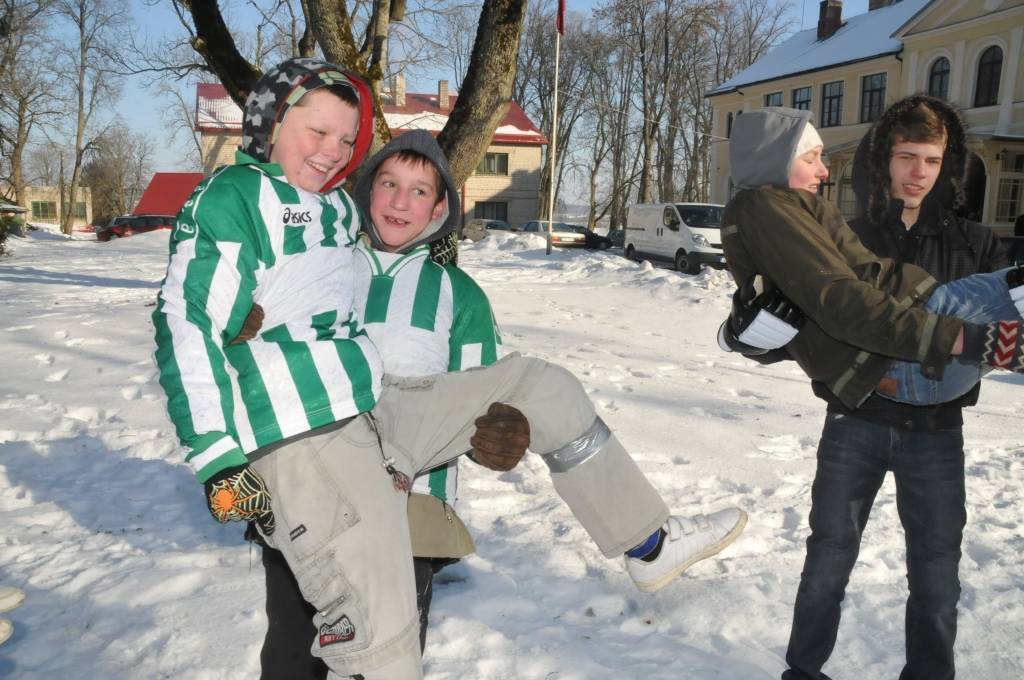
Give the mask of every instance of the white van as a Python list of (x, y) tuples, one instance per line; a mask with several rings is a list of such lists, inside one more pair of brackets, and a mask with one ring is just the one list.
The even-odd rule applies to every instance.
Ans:
[(724, 206), (719, 204), (689, 203), (659, 203), (655, 204), (635, 204), (629, 207), (625, 232), (625, 254), (627, 258), (658, 260), (672, 263), (677, 270), (691, 274), (699, 273), (703, 264), (724, 269), (725, 259), (721, 243), (721, 223)]

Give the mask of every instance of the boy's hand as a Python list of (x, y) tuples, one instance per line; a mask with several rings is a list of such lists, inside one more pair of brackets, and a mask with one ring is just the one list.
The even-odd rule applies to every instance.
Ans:
[(207, 481), (204, 486), (209, 509), (214, 519), (221, 523), (232, 521), (255, 521), (268, 537), (274, 532), (275, 523), (271, 507), (271, 497), (262, 478), (247, 465), (227, 469)]
[(487, 414), (476, 419), (475, 423), (477, 430), (471, 438), (472, 451), (471, 455), (474, 460), (488, 469), (499, 471), (507, 471), (513, 469), (519, 462), (525, 453), (530, 443), (530, 428), (526, 418), (518, 409), (498, 402), (490, 404)]
[(233, 345), (248, 341), (257, 336), (261, 328), (264, 317), (264, 312), (262, 308), (259, 304), (254, 303), (243, 324), (243, 326), (239, 333), (229, 344)]
[(764, 280), (761, 275), (755, 275), (734, 293), (730, 317), (719, 330), (719, 345), (728, 351), (737, 350), (744, 354), (754, 355), (785, 346), (798, 332), (805, 320), (805, 315), (780, 290)]

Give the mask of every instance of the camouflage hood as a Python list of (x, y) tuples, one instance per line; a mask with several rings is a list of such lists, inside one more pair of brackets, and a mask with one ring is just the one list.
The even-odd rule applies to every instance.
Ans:
[(310, 58), (292, 58), (266, 72), (257, 82), (247, 99), (244, 109), (241, 144), (238, 149), (261, 163), (269, 163), (278, 130), (288, 111), (306, 93), (317, 88), (332, 85), (346, 85), (354, 91), (359, 101), (359, 127), (351, 158), (346, 166), (323, 186), (321, 192), (331, 189), (357, 168), (369, 149), (373, 134), (373, 111), (372, 96), (366, 84), (355, 74), (323, 61)]

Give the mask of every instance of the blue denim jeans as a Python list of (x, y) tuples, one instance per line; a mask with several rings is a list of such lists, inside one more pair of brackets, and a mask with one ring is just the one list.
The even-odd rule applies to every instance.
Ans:
[[(1020, 320), (1021, 316), (1010, 297), (1006, 278), (1007, 268), (996, 272), (976, 274), (944, 284), (936, 288), (925, 307), (929, 312), (957, 317), (967, 322), (980, 325), (999, 321)], [(941, 404), (951, 401), (966, 393), (992, 368), (954, 359), (946, 368), (941, 380), (926, 377), (921, 373), (920, 364), (906, 361), (894, 361), (886, 376), (896, 381), (896, 393), (879, 395), (895, 401), (919, 405)]]
[[(858, 556), (860, 542), (874, 499), (888, 471), (894, 474), (898, 512), (905, 534), (909, 594), (905, 614), (906, 663), (899, 680), (951, 680), (955, 674), (953, 653), (960, 591), (958, 572), (962, 534), (966, 520), (963, 439), (960, 427), (936, 431), (911, 431), (875, 424), (851, 416), (829, 413), (819, 443), (809, 522), (811, 531), (795, 605), (784, 680), (828, 680), (821, 670), (835, 646), (845, 589)], [(842, 677), (858, 677), (858, 669), (846, 669)]]

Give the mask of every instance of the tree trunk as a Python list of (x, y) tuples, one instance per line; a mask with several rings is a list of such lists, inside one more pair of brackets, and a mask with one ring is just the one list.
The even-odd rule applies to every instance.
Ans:
[(183, 5), (190, 11), (195, 25), (196, 35), (192, 42), (192, 47), (203, 57), (207, 64), (214, 72), (232, 99), (240, 108), (244, 108), (246, 98), (261, 75), (260, 70), (244, 58), (238, 50), (221, 14), (218, 3), (205, 0), (183, 0)]
[(485, 0), (481, 13), (472, 54), (463, 87), (448, 121), (437, 140), (448, 158), (456, 186), (464, 184), (486, 151), (494, 131), (506, 114), (510, 100), (520, 38), (527, 4), (526, 0)]

